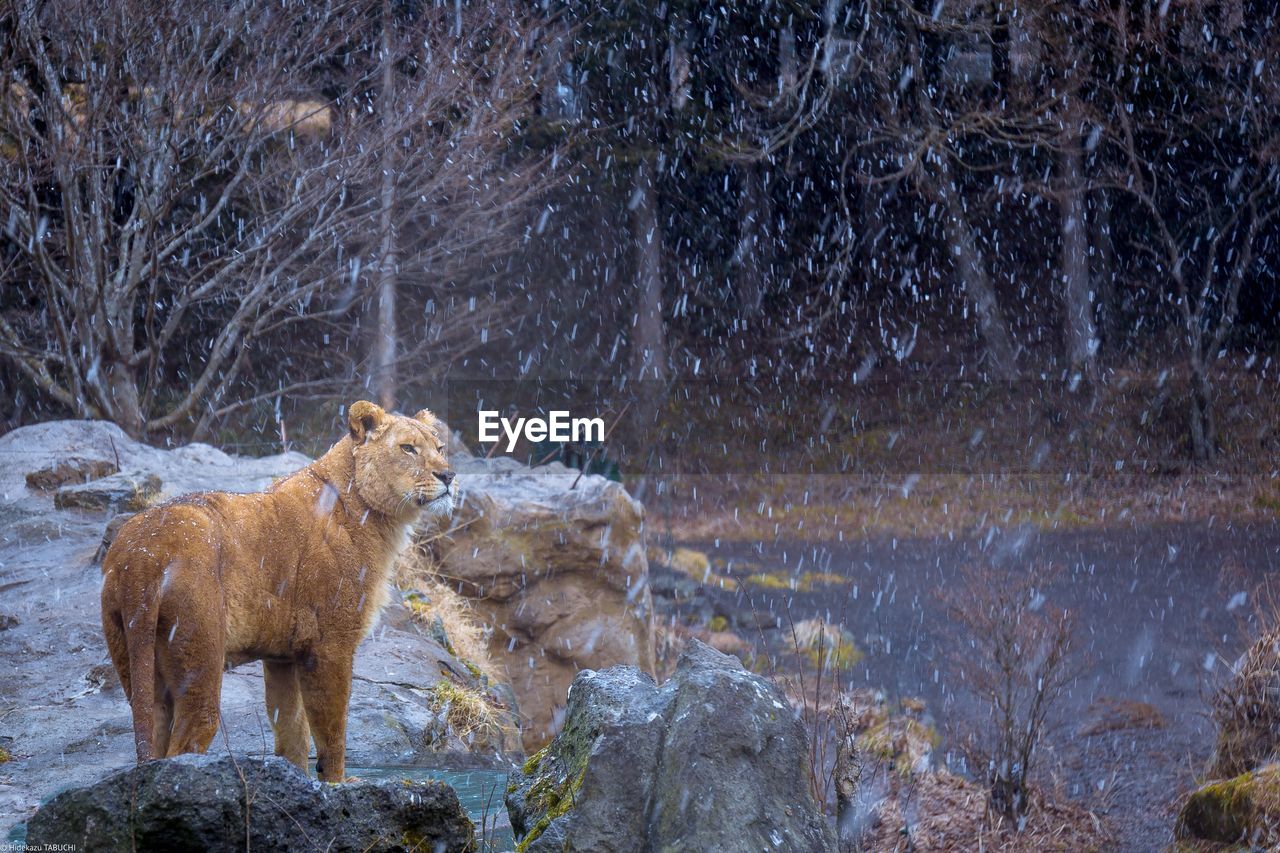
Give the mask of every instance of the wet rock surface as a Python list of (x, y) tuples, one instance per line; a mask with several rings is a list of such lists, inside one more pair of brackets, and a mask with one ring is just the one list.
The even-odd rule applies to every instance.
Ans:
[(54, 497), (54, 506), (59, 509), (81, 509), (119, 511), (139, 511), (147, 507), (161, 492), (162, 484), (160, 477), (153, 473), (135, 469), (120, 472), (85, 483), (68, 485), (59, 488)]
[[(95, 784), (61, 793), (41, 808), (28, 824), (27, 843), (38, 849), (74, 849), (82, 851), (162, 850), (204, 853), (249, 849), (355, 851), (461, 851), (473, 849), (474, 829), (452, 788), (442, 783), (389, 781), (327, 785), (309, 778), (283, 759), (242, 756), (181, 756), (115, 772)], [(64, 848), (40, 845), (72, 845)]]
[[(0, 833), (27, 819), (41, 801), (67, 786), (88, 784), (110, 770), (135, 764), (130, 711), (109, 659), (100, 622), (101, 571), (94, 561), (107, 527), (119, 520), (106, 509), (57, 509), (51, 493), (28, 487), (26, 473), (54, 467), (65, 457), (114, 461), (117, 455), (124, 470), (154, 474), (163, 484), (159, 500), (192, 490), (253, 491), (307, 464), (308, 459), (297, 452), (258, 459), (235, 458), (202, 444), (164, 451), (135, 443), (114, 425), (97, 422), (53, 422), (16, 430), (0, 438), (0, 552), (0, 708), (0, 740), (13, 758), (0, 766)], [(365, 766), (437, 761), (440, 756), (467, 752), (471, 745), (460, 740), (446, 725), (434, 690), (444, 681), (475, 687), (468, 668), (439, 645), (394, 595), (379, 625), (357, 650), (348, 725), (348, 764)], [(210, 753), (271, 754), (274, 744), (264, 705), (261, 665), (251, 662), (224, 673), (221, 704), (223, 724)]]
[(455, 447), (452, 460), (466, 497), (454, 515), (451, 546), (442, 555), (442, 574), (461, 583), (460, 588), (494, 629), (489, 648), (494, 660), (505, 665), (524, 716), (524, 746), (529, 752), (544, 745), (559, 727), (567, 691), (578, 670), (627, 665), (654, 672), (654, 644), (647, 561), (642, 537), (643, 509), (618, 483), (555, 463), (531, 468), (508, 458), (481, 459)]
[(1209, 782), (1189, 795), (1179, 813), (1176, 832), (1178, 839), (1215, 843), (1247, 845), (1249, 849), (1280, 849), (1280, 765), (1272, 763), (1233, 778)]
[(691, 639), (670, 679), (660, 687), (632, 666), (581, 672), (573, 683), (562, 733), (511, 776), (507, 804), (519, 851), (612, 850), (835, 851), (834, 835), (810, 794), (806, 766), (807, 739), (801, 723), (777, 686), (746, 670), (735, 660)]
[(49, 466), (27, 473), (24, 480), (30, 489), (42, 491), (54, 491), (65, 485), (82, 484), (118, 473), (119, 469), (115, 462), (99, 459), (80, 459), (72, 457)]

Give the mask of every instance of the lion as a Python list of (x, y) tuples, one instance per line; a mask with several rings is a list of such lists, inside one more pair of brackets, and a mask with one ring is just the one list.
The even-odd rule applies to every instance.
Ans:
[(346, 726), (355, 651), (387, 601), (391, 566), (408, 539), (409, 527), (424, 513), (447, 518), (453, 510), (458, 485), (446, 459), (442, 424), (426, 409), (412, 418), (390, 413), (364, 400), (349, 407), (349, 432), (318, 460), (258, 494), (194, 493), (146, 510), (121, 527), (103, 560), (102, 617), (109, 652), (132, 710), (137, 762), (207, 749), (217, 732), (223, 667), (262, 660), (267, 714), (274, 733), (276, 753), (306, 771), (310, 740), (315, 742), (318, 776), (327, 782), (344, 779)]

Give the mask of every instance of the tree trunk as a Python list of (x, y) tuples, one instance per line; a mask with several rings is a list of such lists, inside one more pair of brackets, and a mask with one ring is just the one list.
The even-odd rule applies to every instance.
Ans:
[[(396, 278), (397, 246), (393, 215), (395, 200), (393, 148), (390, 140), (385, 140), (382, 156), (380, 183), (380, 210), (379, 225), (381, 240), (376, 294), (377, 306), (377, 319), (373, 357), (372, 390), (381, 406), (389, 411), (395, 408), (397, 391), (396, 360), (399, 347), (396, 320), (397, 282)], [(391, 31), (393, 22), (389, 0), (384, 0), (382, 10), (382, 72), (379, 104), (384, 113), (393, 110), (394, 72)]]
[(656, 171), (652, 155), (644, 154), (636, 168), (632, 196), (630, 201), (633, 238), (636, 242), (636, 262), (637, 288), (630, 356), (632, 377), (645, 380), (665, 380), (668, 374), (666, 331), (663, 316), (663, 260), (662, 235), (656, 188)]
[(1091, 276), (1095, 286), (1095, 298), (1098, 310), (1100, 340), (1114, 353), (1121, 342), (1120, 316), (1121, 312), (1120, 297), (1115, 280), (1115, 257), (1111, 223), (1111, 200), (1106, 190), (1099, 188), (1092, 193), (1092, 208), (1090, 241), (1093, 262)]
[(1011, 80), (1011, 46), (1010, 17), (1005, 0), (991, 0), (990, 9), (992, 19), (991, 30), (992, 86), (998, 99), (1002, 100), (1007, 97)]
[(738, 219), (739, 223), (738, 241), (734, 256), (735, 272), (735, 289), (738, 299), (738, 314), (744, 325), (758, 317), (766, 288), (766, 272), (772, 260), (768, 229), (771, 214), (768, 196), (764, 187), (763, 172), (760, 164), (752, 163), (739, 167)]
[(1193, 352), (1191, 362), (1190, 425), (1193, 458), (1198, 461), (1210, 461), (1216, 456), (1216, 440), (1212, 396), (1207, 367), (1198, 352)]
[(110, 401), (112, 418), (130, 437), (140, 440), (145, 439), (146, 420), (141, 409), (136, 374), (126, 365), (117, 363), (112, 365), (107, 372), (107, 393)]
[(944, 159), (939, 176), (926, 178), (933, 184), (933, 194), (941, 199), (944, 209), (944, 231), (947, 247), (962, 288), (976, 315), (985, 347), (990, 372), (997, 379), (1009, 380), (1017, 377), (1016, 352), (1008, 327), (999, 305), (995, 289), (987, 270), (957, 188), (954, 184)]
[(1087, 377), (1093, 373), (1097, 348), (1097, 333), (1094, 316), (1094, 295), (1089, 272), (1088, 235), (1085, 205), (1086, 194), (1084, 188), (1082, 143), (1079, 133), (1079, 122), (1073, 109), (1067, 108), (1066, 126), (1059, 155), (1062, 187), (1060, 202), (1061, 232), (1061, 260), (1064, 306), (1064, 328), (1067, 353), (1071, 369), (1082, 373)]

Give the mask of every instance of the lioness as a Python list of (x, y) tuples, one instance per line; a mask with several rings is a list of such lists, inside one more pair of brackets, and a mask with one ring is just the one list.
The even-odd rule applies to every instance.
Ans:
[(217, 732), (223, 666), (262, 659), (267, 711), (275, 736), (275, 752), (306, 770), (310, 737), (316, 746), (318, 775), (328, 782), (345, 778), (345, 735), (354, 653), (386, 602), (390, 567), (407, 538), (409, 525), (425, 512), (447, 517), (454, 507), (454, 476), (444, 456), (443, 426), (425, 409), (413, 418), (387, 413), (376, 405), (362, 400), (349, 408), (349, 432), (321, 458), (260, 494), (196, 493), (144, 511), (122, 526), (103, 562), (102, 615), (108, 649), (132, 708), (137, 760), (206, 750)]

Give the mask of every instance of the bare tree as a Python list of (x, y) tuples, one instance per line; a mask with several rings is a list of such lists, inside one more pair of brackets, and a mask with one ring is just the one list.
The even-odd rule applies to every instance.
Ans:
[(1213, 375), (1236, 319), (1241, 288), (1255, 269), (1263, 241), (1280, 213), (1280, 72), (1274, 60), (1280, 53), (1280, 34), (1273, 9), (1264, 11), (1246, 0), (1224, 3), (1196, 2), (1160, 7), (1157, 14), (1119, 1), (1099, 4), (1100, 30), (1109, 34), (1107, 73), (1100, 78), (1096, 117), (1114, 166), (1107, 185), (1134, 205), (1144, 227), (1131, 229), (1133, 248), (1147, 261), (1144, 269), (1168, 282), (1166, 294), (1180, 325), (1191, 389), (1189, 418), (1192, 455), (1207, 460), (1217, 455)]
[(1018, 374), (1016, 343), (998, 295), (975, 220), (974, 197), (966, 190), (966, 176), (975, 170), (970, 152), (979, 149), (1030, 149), (1044, 141), (1046, 107), (1032, 88), (992, 92), (982, 79), (957, 66), (965, 45), (983, 45), (993, 59), (992, 78), (1007, 82), (1008, 23), (1006, 17), (983, 6), (942, 7), (903, 0), (864, 4), (868, 55), (860, 89), (869, 108), (851, 145), (857, 153), (857, 179), (869, 186), (911, 183), (934, 219), (940, 219), (940, 235), (956, 281), (975, 318), (985, 349), (988, 369), (995, 378), (1010, 379)]
[[(447, 339), (470, 333), (471, 323), (448, 324), (437, 317), (428, 318), (417, 333), (403, 324), (405, 295), (417, 295), (416, 304), (440, 300), (451, 292), (482, 293), (481, 302), (494, 302), (483, 290), (495, 278), (491, 263), (520, 243), (534, 205), (561, 177), (544, 152), (520, 147), (516, 138), (548, 71), (541, 42), (564, 36), (557, 29), (539, 30), (539, 21), (527, 19), (518, 4), (504, 0), (482, 4), (414, 6), (399, 14), (384, 0), (376, 18), (377, 56), (369, 68), (379, 79), (373, 100), (383, 157), (375, 186), (379, 205), (375, 339), (370, 375), (376, 395), (393, 406), (398, 391), (397, 366), (446, 349), (455, 354), (468, 349), (466, 342)], [(511, 302), (502, 303), (510, 318)]]
[(19, 3), (5, 12), (6, 41), (0, 61), (7, 87), (0, 95), (0, 196), (6, 205), (5, 251), (13, 256), (0, 313), (0, 351), (43, 395), (78, 417), (111, 418), (136, 437), (202, 424), (252, 399), (333, 385), (333, 376), (291, 376), (263, 393), (237, 397), (260, 342), (293, 334), (306, 324), (349, 321), (375, 270), (397, 266), (368, 239), (387, 233), (383, 184), (390, 149), (396, 151), (394, 224), (419, 240), (405, 260), (418, 276), (459, 269), (459, 258), (473, 259), (516, 233), (507, 215), (537, 189), (536, 169), (515, 169), (495, 181), (493, 157), (509, 145), (506, 136), (534, 84), (528, 72), (531, 27), (517, 15), (493, 16), (477, 34), (473, 22), (440, 9), (418, 22), (414, 52), (397, 57), (414, 71), (385, 110), (370, 103), (377, 84), (345, 78), (357, 35), (379, 18), (379, 0), (338, 0), (317, 4), (237, 2), (227, 6), (134, 0), (73, 0), (68, 4)]
[(1072, 654), (1074, 625), (1071, 613), (1048, 605), (1043, 588), (1051, 576), (1035, 570), (1019, 577), (993, 576), (993, 570), (970, 568), (944, 596), (957, 636), (953, 658), (965, 684), (990, 718), (966, 733), (962, 741), (975, 769), (986, 777), (994, 810), (1015, 823), (1025, 814), (1038, 751), (1056, 710), (1079, 673)]

